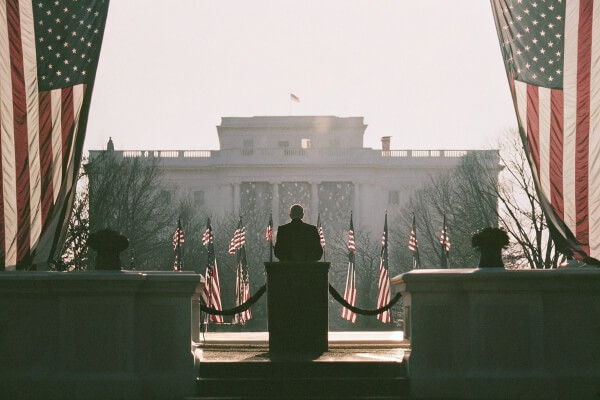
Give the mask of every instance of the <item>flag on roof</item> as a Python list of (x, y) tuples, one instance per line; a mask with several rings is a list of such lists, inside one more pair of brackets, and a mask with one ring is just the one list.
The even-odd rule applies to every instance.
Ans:
[(600, 70), (597, 66), (600, 53), (598, 29), (600, 13), (600, 2), (591, 0), (548, 1), (537, 3), (508, 0), (491, 0), (492, 9), (523, 145), (529, 161), (539, 199), (550, 226), (550, 231), (559, 251), (565, 254), (573, 253), (576, 258), (585, 260), (589, 263), (598, 263), (600, 249), (600, 191), (596, 190), (600, 183), (600, 164), (597, 160), (600, 135)]
[(62, 247), (70, 216), (80, 164), (94, 80), (96, 72), (108, 9), (109, 0), (75, 2), (62, 0), (52, 1), (12, 1), (0, 1), (0, 105), (0, 155), (0, 269), (28, 269), (33, 264), (39, 264), (54, 260)]
[(295, 96), (297, 95), (291, 94), (290, 95), (290, 100), (295, 102), (299, 102), (299, 100), (300, 102), (299, 97)]

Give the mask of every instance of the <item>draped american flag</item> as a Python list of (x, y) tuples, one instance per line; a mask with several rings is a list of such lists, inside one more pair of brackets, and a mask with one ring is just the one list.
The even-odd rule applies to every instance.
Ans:
[[(236, 306), (242, 305), (244, 303), (251, 297), (250, 293), (249, 274), (245, 248), (245, 229), (243, 225), (242, 217), (240, 217), (237, 228), (230, 243), (229, 252), (231, 254), (237, 254), (236, 285)], [(233, 323), (242, 325), (253, 317), (252, 308), (250, 308), (243, 312), (235, 314), (233, 318)]]
[(108, 0), (79, 2), (71, 0), (47, 1), (0, 0), (0, 156), (0, 269), (27, 269), (33, 264), (49, 262), (56, 257), (62, 246), (70, 214), (75, 191), (92, 91), (108, 8)]
[(442, 228), (439, 241), (441, 248), (441, 253), (440, 258), (441, 268), (449, 268), (449, 253), (451, 246), (448, 233), (448, 229), (446, 223), (446, 217), (444, 214)]
[(572, 253), (578, 258), (597, 263), (600, 251), (600, 161), (598, 157), (600, 149), (600, 23), (600, 0), (549, 0), (543, 1), (491, 0), (492, 8), (523, 144), (530, 163), (539, 199), (550, 224), (552, 235), (560, 252)]
[[(348, 266), (346, 286), (344, 295), (344, 299), (352, 306), (356, 306), (356, 295), (357, 293), (355, 275), (355, 255), (356, 247), (354, 233), (352, 213), (351, 212), (348, 239), (348, 255), (349, 261)], [(342, 309), (342, 317), (347, 320), (355, 324), (357, 316), (356, 313), (344, 307)]]
[(415, 219), (415, 215), (413, 214), (412, 226), (411, 229), (408, 248), (413, 254), (413, 269), (417, 269), (420, 268), (420, 259), (419, 255), (417, 235)]
[[(204, 233), (202, 241), (203, 245), (206, 246), (208, 254), (207, 261), (207, 266), (205, 276), (205, 280), (206, 282), (202, 294), (203, 299), (206, 305), (217, 310), (222, 310), (219, 276), (218, 272), (214, 246), (214, 238), (210, 218), (208, 218), (206, 231)], [(219, 323), (225, 322), (222, 315), (211, 315), (208, 317), (210, 322)]]
[[(378, 292), (377, 309), (386, 306), (390, 301), (390, 283), (388, 271), (388, 234), (387, 211), (385, 215), (384, 229), (382, 237), (382, 245), (380, 266), (379, 271)], [(384, 323), (391, 323), (391, 314), (390, 310), (387, 310), (377, 315), (378, 320)]]

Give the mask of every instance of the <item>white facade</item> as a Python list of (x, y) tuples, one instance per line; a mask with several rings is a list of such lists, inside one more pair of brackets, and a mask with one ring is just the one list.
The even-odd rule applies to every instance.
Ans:
[[(305, 206), (305, 222), (316, 224), (318, 211), (326, 222), (347, 227), (349, 214), (352, 210), (355, 229), (380, 233), (383, 227), (383, 218), (386, 208), (391, 219), (398, 214), (411, 193), (420, 185), (429, 181), (430, 176), (457, 166), (467, 151), (457, 150), (389, 150), (389, 139), (382, 138), (383, 151), (363, 147), (363, 136), (367, 127), (362, 117), (305, 116), (224, 117), (217, 129), (221, 150), (182, 150), (150, 151), (136, 150), (114, 151), (118, 157), (159, 157), (165, 173), (165, 181), (171, 188), (180, 187), (179, 195), (188, 194), (199, 207), (209, 210), (212, 215), (238, 214), (251, 211), (272, 212), (275, 226), (286, 223), (289, 208), (295, 201)], [(93, 159), (99, 152), (91, 151), (89, 156)]]

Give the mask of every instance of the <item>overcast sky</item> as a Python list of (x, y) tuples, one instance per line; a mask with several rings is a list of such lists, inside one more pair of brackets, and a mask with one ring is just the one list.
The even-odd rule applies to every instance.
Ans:
[[(503, 132), (517, 125), (500, 52), (489, 2), (484, 0), (239, 0), (118, 0), (111, 2), (90, 112), (86, 142), (86, 149), (103, 149), (111, 135), (117, 149), (219, 149), (216, 127), (223, 116), (306, 115), (363, 116), (368, 127), (364, 139), (365, 147), (381, 148), (381, 136), (392, 136), (391, 149), (466, 149), (489, 148)], [(290, 92), (301, 98), (299, 103), (290, 102)]]

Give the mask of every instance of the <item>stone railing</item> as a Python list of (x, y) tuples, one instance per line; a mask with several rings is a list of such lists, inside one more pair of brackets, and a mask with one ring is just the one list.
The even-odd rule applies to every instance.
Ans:
[(411, 348), (409, 364), (412, 397), (418, 398), (498, 399), (597, 399), (600, 394), (600, 269), (530, 270), (479, 269), (433, 270), (415, 270), (393, 278), (392, 283), (396, 290), (402, 292), (409, 321)]
[(202, 290), (202, 279), (200, 275), (186, 272), (148, 272), (96, 271), (63, 273), (55, 272), (6, 272), (0, 274), (0, 397), (8, 399), (48, 399), (109, 400), (182, 399), (194, 395), (196, 374), (191, 346), (191, 297)]

